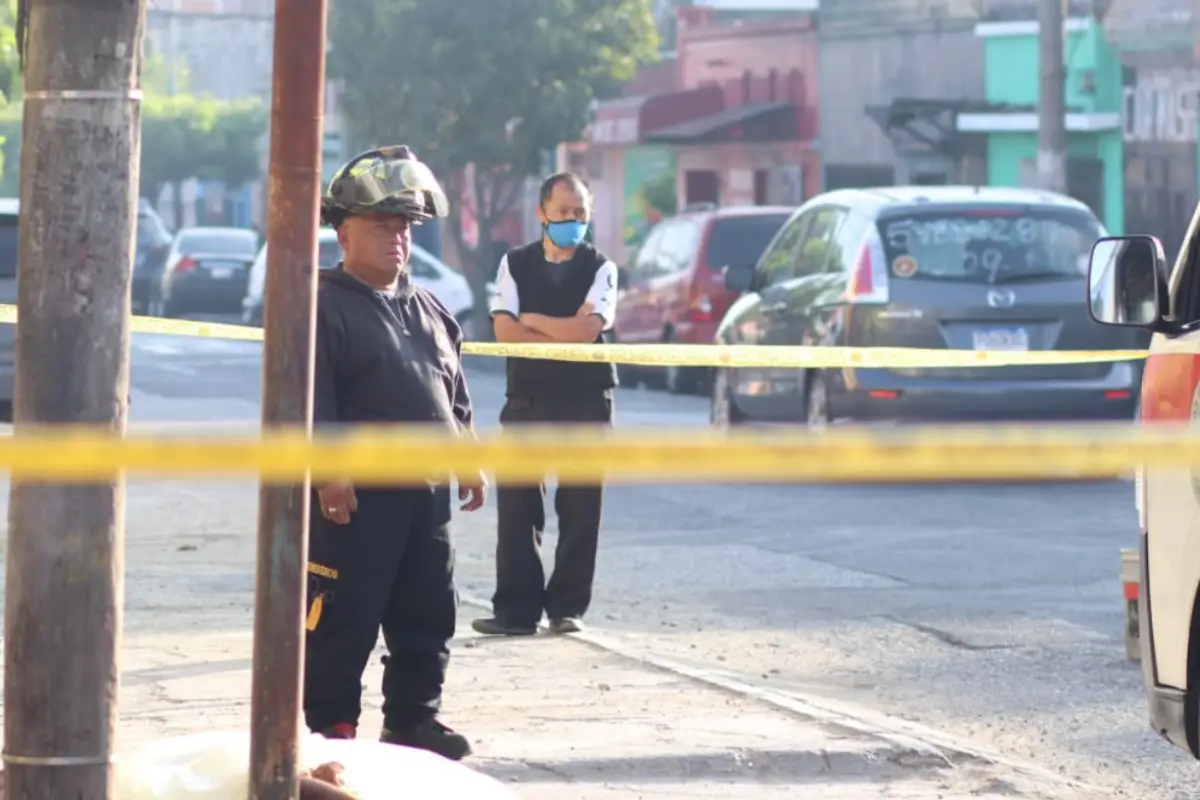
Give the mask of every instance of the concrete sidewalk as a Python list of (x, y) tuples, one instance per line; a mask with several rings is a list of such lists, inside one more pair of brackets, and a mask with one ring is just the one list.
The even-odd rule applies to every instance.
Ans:
[[(445, 720), (471, 737), (477, 754), (468, 764), (510, 785), (523, 800), (606, 800), (724, 798), (728, 800), (808, 797), (852, 800), (881, 798), (1054, 798), (1080, 795), (1042, 790), (1012, 770), (985, 762), (939, 755), (793, 717), (750, 699), (726, 694), (560, 637), (511, 640), (482, 639), (469, 634), (455, 642)], [(127, 749), (163, 736), (213, 729), (247, 728), (250, 638), (247, 632), (198, 633), (163, 650), (142, 646), (127, 649), (121, 743)], [(362, 722), (364, 736), (373, 734), (381, 723), (378, 690), (382, 671), (377, 658), (364, 680), (367, 711)], [(148, 659), (160, 662), (165, 655), (175, 664), (137, 668)]]
[[(846, 800), (882, 798), (1101, 798), (1024, 770), (935, 744), (927, 748), (813, 719), (750, 696), (724, 691), (697, 680), (568, 639), (544, 637), (514, 640), (480, 639), (466, 624), (474, 609), (464, 608), (450, 673), (445, 719), (473, 739), (476, 753), (471, 765), (511, 785), (524, 800), (621, 800), (689, 798), (839, 798)], [(122, 651), (121, 719), (117, 751), (125, 753), (157, 738), (199, 731), (248, 728), (256, 490), (252, 483), (208, 484), (135, 482), (129, 486), (125, 636)], [(376, 657), (366, 678), (364, 736), (381, 726), (378, 689), (382, 670)], [(0, 513), (8, 494), (0, 487)]]

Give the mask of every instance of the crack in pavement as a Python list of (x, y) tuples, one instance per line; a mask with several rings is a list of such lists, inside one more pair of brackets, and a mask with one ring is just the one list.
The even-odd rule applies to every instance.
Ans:
[(1020, 645), (1014, 644), (991, 644), (987, 645), (971, 643), (953, 634), (935, 627), (921, 623), (906, 620), (890, 615), (875, 615), (879, 619), (883, 619), (927, 635), (942, 643), (957, 649), (973, 652), (984, 652), (1022, 649)]

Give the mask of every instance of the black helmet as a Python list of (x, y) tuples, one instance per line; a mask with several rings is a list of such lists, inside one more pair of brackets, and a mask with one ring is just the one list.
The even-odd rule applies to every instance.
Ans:
[(323, 224), (337, 227), (346, 217), (365, 214), (389, 214), (406, 217), (417, 224), (431, 218), (448, 216), (449, 210), (448, 199), (429, 167), (417, 159), (411, 149), (406, 144), (379, 148), (359, 154), (337, 171), (330, 182), (326, 195), (322, 198), (321, 215)]

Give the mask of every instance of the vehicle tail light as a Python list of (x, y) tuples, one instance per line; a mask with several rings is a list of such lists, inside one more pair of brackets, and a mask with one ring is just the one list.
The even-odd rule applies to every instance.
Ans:
[(198, 263), (196, 260), (189, 257), (185, 257), (178, 261), (173, 270), (174, 272), (181, 273), (190, 271), (198, 267)]
[(708, 296), (700, 296), (693, 301), (689, 309), (689, 316), (692, 322), (711, 322), (713, 318), (713, 306), (711, 300)]
[(1116, 390), (1104, 391), (1104, 398), (1110, 400), (1123, 400), (1130, 399), (1132, 395), (1131, 391)]
[(881, 245), (876, 236), (870, 236), (864, 243), (859, 252), (847, 291), (847, 301), (854, 305), (887, 304), (889, 297), (889, 278)]
[(871, 398), (876, 399), (883, 399), (887, 400), (894, 399), (898, 399), (900, 395), (899, 392), (890, 390), (873, 390), (868, 393)]

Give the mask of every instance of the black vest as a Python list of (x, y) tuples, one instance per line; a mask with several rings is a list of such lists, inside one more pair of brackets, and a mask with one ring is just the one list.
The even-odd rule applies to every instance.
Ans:
[[(546, 267), (541, 240), (512, 250), (507, 253), (509, 273), (516, 284), (520, 311), (555, 317), (573, 317), (586, 300), (597, 273), (607, 258), (587, 242), (578, 247), (561, 281), (555, 281)], [(507, 393), (510, 397), (571, 394), (590, 391), (601, 392), (618, 386), (616, 366), (611, 363), (570, 362), (510, 357), (507, 361)], [(593, 343), (599, 344), (610, 340), (609, 334), (602, 332)]]

